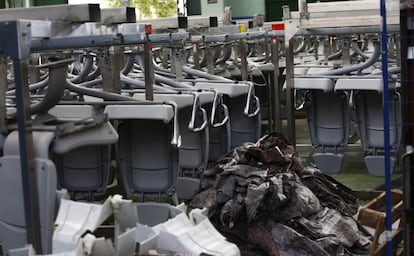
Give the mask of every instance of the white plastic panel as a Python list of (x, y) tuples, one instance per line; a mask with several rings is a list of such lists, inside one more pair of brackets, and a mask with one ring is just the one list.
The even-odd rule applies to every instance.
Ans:
[[(194, 101), (194, 95), (190, 94), (176, 94), (170, 93), (172, 94), (165, 93), (167, 94), (159, 93), (153, 93), (154, 101), (159, 102), (167, 102), (172, 101), (176, 103), (178, 108), (186, 107), (188, 106), (192, 106), (192, 105)], [(141, 100), (145, 100), (145, 93), (135, 93), (133, 96), (134, 99)]]
[(247, 94), (249, 90), (249, 85), (241, 83), (213, 83), (203, 82), (199, 82), (195, 84), (195, 88), (198, 89), (208, 89), (217, 90), (219, 93), (227, 95), (231, 97), (236, 97), (242, 95)]
[(88, 230), (93, 232), (95, 230), (112, 214), (111, 198), (109, 198), (102, 204), (88, 203), (71, 201), (71, 200), (62, 199), (58, 214), (55, 221), (55, 225), (56, 225), (53, 237), (53, 252), (56, 253), (75, 250), (82, 235)]
[(158, 120), (162, 120), (167, 123), (171, 121), (174, 116), (174, 111), (172, 106), (168, 105), (107, 105), (104, 112), (108, 114), (109, 119), (145, 119)]
[(316, 90), (323, 90), (321, 91), (327, 92), (332, 91), (334, 87), (334, 83), (332, 79), (326, 78), (312, 78), (309, 77), (305, 78), (294, 78), (294, 85), (295, 89)]
[(93, 117), (95, 114), (93, 106), (87, 105), (56, 105), (56, 106), (49, 110), (49, 114), (53, 115), (59, 118), (68, 119), (72, 119), (76, 120), (88, 118)]
[(359, 78), (361, 79), (355, 78), (340, 78), (342, 79), (338, 79), (335, 85), (335, 89), (336, 91), (341, 90), (371, 90), (379, 92), (383, 92), (383, 83), (382, 79), (378, 78)]

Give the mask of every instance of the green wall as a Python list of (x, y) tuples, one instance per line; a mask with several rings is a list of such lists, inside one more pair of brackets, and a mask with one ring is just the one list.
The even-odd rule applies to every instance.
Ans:
[(289, 5), (291, 11), (298, 11), (298, 1), (296, 0), (266, 0), (265, 6), (266, 10), (265, 17), (267, 22), (268, 21), (281, 21), (282, 19), (283, 14), (282, 7), (284, 5)]
[(197, 0), (188, 0), (187, 3), (188, 8), (187, 10), (189, 15), (195, 15), (199, 14), (204, 15), (214, 15), (223, 14), (225, 6), (232, 6), (232, 13), (234, 18), (240, 18), (251, 17), (257, 14), (265, 15), (265, 0), (216, 0), (216, 2), (218, 3), (208, 3), (215, 1), (215, 0)]
[(35, 6), (50, 5), (64, 4), (68, 4), (68, 0), (34, 0), (34, 4)]
[(201, 2), (201, 11), (202, 15), (211, 15), (211, 16), (224, 13), (224, 0), (218, 0), (214, 1), (217, 3), (208, 3), (213, 1), (212, 0), (200, 0)]
[(199, 0), (187, 0), (187, 4), (186, 2), (187, 8), (187, 14), (190, 15), (200, 15), (202, 14), (201, 9), (201, 1)]
[(265, 15), (265, 0), (232, 0), (231, 2), (233, 18), (238, 18), (251, 17), (256, 14), (260, 14)]

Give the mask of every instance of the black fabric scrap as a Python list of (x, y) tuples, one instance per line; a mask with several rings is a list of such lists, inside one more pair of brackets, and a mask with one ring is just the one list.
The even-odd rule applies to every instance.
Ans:
[(346, 235), (340, 229), (326, 228), (334, 221), (320, 214), (325, 206), (329, 210), (333, 210), (335, 223), (343, 229), (353, 229), (354, 219), (343, 217), (354, 215), (359, 207), (358, 202), (352, 195), (350, 189), (324, 174), (303, 167), (292, 145), (282, 133), (272, 133), (260, 139), (257, 143), (247, 143), (232, 150), (215, 163), (214, 167), (202, 173), (200, 189), (188, 205), (188, 209), (208, 207), (209, 218), (215, 227), (231, 242), (237, 244), (243, 256), (276, 255), (280, 256), (289, 255), (337, 255), (342, 253), (345, 247), (349, 247), (362, 241), (355, 231), (345, 231)]

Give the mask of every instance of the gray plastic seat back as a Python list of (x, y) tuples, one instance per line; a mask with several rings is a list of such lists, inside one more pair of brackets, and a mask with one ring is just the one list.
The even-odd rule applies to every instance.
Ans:
[(211, 162), (214, 162), (218, 160), (229, 151), (230, 147), (230, 124), (228, 121), (228, 123), (222, 126), (218, 127), (211, 127), (209, 130), (209, 159), (207, 159)]
[(349, 116), (348, 97), (346, 92), (342, 91), (334, 91), (334, 81), (328, 78), (295, 78), (295, 89), (306, 90), (305, 97), (305, 106), (311, 142), (313, 147), (332, 148), (336, 149), (341, 148), (347, 147), (349, 128)]
[[(231, 136), (231, 148), (239, 146), (246, 142), (256, 142), (260, 138), (261, 132), (261, 118), (260, 111), (256, 116), (248, 117), (243, 111), (245, 108), (248, 94), (240, 96), (234, 98), (230, 98), (225, 102), (228, 107), (229, 111), (230, 118)], [(259, 104), (258, 101), (251, 101), (251, 104)], [(260, 106), (253, 106), (250, 108), (255, 109)]]
[(311, 141), (313, 147), (321, 152), (312, 153), (312, 159), (318, 168), (323, 172), (336, 173), (341, 171), (344, 157), (338, 150), (347, 147), (349, 130), (349, 116), (348, 97), (346, 92), (342, 91), (335, 92), (333, 79), (325, 78), (295, 78), (295, 88), (298, 89), (306, 90), (305, 97), (305, 108), (307, 116), (308, 127)]
[(92, 145), (90, 146), (85, 146), (74, 149), (64, 154), (54, 154), (53, 160), (56, 165), (58, 177), (59, 186), (68, 190), (72, 197), (72, 198), (76, 198), (76, 194), (87, 194), (89, 200), (93, 200), (94, 195), (95, 196), (104, 194), (109, 183), (110, 169), (110, 145)]
[(153, 226), (165, 222), (169, 219), (174, 217), (183, 212), (169, 204), (163, 203), (157, 203), (148, 202), (144, 203), (137, 203), (138, 213), (138, 219), (139, 223), (144, 225)]
[[(359, 91), (355, 93), (354, 102), (358, 125), (358, 129), (362, 145), (365, 150), (383, 149), (385, 147), (384, 142), (384, 131), (382, 93), (375, 91)], [(390, 125), (389, 129), (390, 133), (390, 143), (393, 150), (397, 149), (400, 143), (401, 135), (401, 113), (400, 96), (398, 92), (390, 93), (389, 109)]]
[(311, 142), (314, 147), (340, 148), (344, 148), (347, 146), (349, 131), (349, 117), (348, 96), (343, 92), (326, 92), (319, 90), (311, 90), (306, 93), (306, 110)]
[[(210, 162), (214, 162), (218, 160), (230, 150), (231, 142), (231, 125), (229, 121), (227, 121), (224, 125), (216, 127), (210, 126), (209, 131), (209, 154), (208, 161)], [(220, 120), (224, 117), (218, 117)]]
[(178, 120), (180, 129), (181, 141), (181, 145), (179, 149), (179, 165), (180, 169), (203, 170), (206, 166), (208, 155), (208, 145), (206, 145), (209, 140), (209, 131), (207, 126), (202, 130), (196, 132), (188, 128), (189, 123), (191, 118), (192, 111), (192, 107), (186, 107), (178, 110)]
[[(116, 142), (118, 138), (116, 132), (109, 122), (105, 122), (99, 126), (88, 128), (87, 130), (75, 132), (72, 134), (57, 138), (53, 148), (53, 160), (56, 166), (59, 186), (68, 190), (71, 195), (72, 199), (76, 199), (78, 194), (83, 195), (87, 195), (87, 199), (92, 201), (94, 196), (100, 195), (104, 194), (109, 183), (110, 171), (110, 145)], [(78, 121), (84, 119), (92, 118), (97, 114), (93, 106), (87, 105), (77, 106), (79, 105), (57, 105), (48, 112), (60, 119), (71, 121)]]
[(200, 188), (200, 179), (188, 177), (179, 177), (177, 183), (177, 196), (179, 200), (191, 200)]
[[(5, 156), (0, 158), (0, 241), (2, 245), (4, 255), (7, 255), (8, 250), (15, 248), (21, 248), (27, 245), (26, 235), (25, 215), (21, 174), (20, 167), (20, 156)], [(38, 186), (39, 200), (40, 222), (42, 241), (42, 248), (44, 253), (52, 253), (52, 242), (53, 228), (55, 216), (56, 192), (57, 186), (55, 166), (50, 160), (44, 159), (35, 159), (34, 163)]]
[(210, 120), (210, 124), (208, 130), (208, 139), (209, 143), (208, 148), (209, 148), (208, 157), (208, 162), (214, 162), (218, 160), (230, 150), (231, 140), (231, 129), (229, 119), (228, 107), (223, 103), (223, 97), (224, 96), (220, 95), (219, 104), (216, 105), (214, 116), (212, 112), (213, 110), (213, 103), (204, 104), (203, 106), (206, 110), (208, 114), (208, 119)]
[(166, 123), (162, 120), (152, 120), (145, 119), (141, 120), (123, 120), (118, 127), (120, 138), (119, 142), (120, 152), (120, 170), (125, 188), (128, 195), (132, 195), (139, 196), (142, 201), (146, 195), (151, 196), (155, 196), (159, 198), (163, 195), (172, 195), (175, 189), (178, 175), (178, 150), (176, 146), (171, 144), (171, 140), (173, 132), (173, 126), (172, 122)]

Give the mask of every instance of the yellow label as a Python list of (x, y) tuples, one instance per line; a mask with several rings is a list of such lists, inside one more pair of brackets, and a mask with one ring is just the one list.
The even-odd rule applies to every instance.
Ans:
[(241, 33), (246, 32), (246, 25), (244, 24), (240, 24), (239, 27), (239, 29)]

